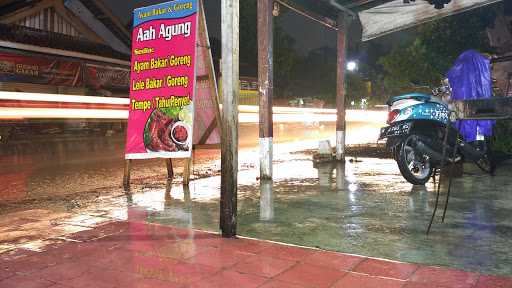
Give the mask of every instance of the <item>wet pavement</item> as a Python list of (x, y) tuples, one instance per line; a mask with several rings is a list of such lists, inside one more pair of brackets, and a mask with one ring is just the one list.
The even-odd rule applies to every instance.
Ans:
[[(281, 154), (274, 167), (275, 175), (274, 183), (258, 182), (256, 169), (250, 168), (239, 172), (238, 234), (243, 236), (329, 250), (419, 264), (447, 267), (486, 274), (512, 276), (512, 228), (510, 222), (512, 203), (511, 164), (503, 165), (495, 177), (486, 176), (467, 164), (464, 177), (454, 180), (453, 192), (445, 223), (441, 223), (438, 216), (429, 237), (425, 232), (434, 204), (434, 185), (430, 183), (424, 187), (414, 187), (402, 179), (393, 160), (362, 158), (339, 166), (327, 164), (314, 168), (310, 155), (297, 153)], [(215, 176), (194, 180), (186, 190), (181, 185), (133, 184), (131, 194), (100, 195), (78, 207), (54, 206), (48, 214), (48, 225), (23, 223), (24, 217), (6, 215), (0, 245), (0, 250), (5, 252), (22, 247), (33, 249), (44, 249), (48, 239), (59, 239), (66, 235), (107, 220), (140, 221), (172, 227), (218, 232), (220, 176)], [(54, 218), (70, 219), (65, 221), (53, 221)], [(30, 218), (30, 210), (24, 216)], [(42, 226), (44, 233), (38, 232)]]
[(304, 288), (308, 287), (399, 288), (495, 288), (512, 287), (512, 278), (485, 275), (450, 269), (405, 263), (332, 252), (245, 238), (233, 239), (223, 239), (216, 234), (190, 229), (147, 223), (147, 211), (127, 208), (128, 221), (116, 220), (117, 216), (106, 209), (102, 215), (57, 214), (43, 210), (29, 210), (3, 219), (0, 225), (4, 235), (28, 230), (42, 234), (46, 233), (46, 239), (0, 254), (0, 287), (50, 288), (116, 287), (120, 288), (197, 287), (255, 287)]
[[(511, 166), (503, 166), (493, 178), (483, 174), (467, 165), (465, 177), (454, 180), (453, 192), (445, 223), (437, 218), (430, 236), (424, 235), (435, 201), (434, 185), (430, 183), (425, 187), (413, 187), (401, 177), (393, 160), (367, 159), (337, 167), (329, 166), (314, 168), (309, 156), (293, 154), (292, 158), (275, 165), (275, 174), (274, 184), (264, 183), (258, 189), (257, 170), (242, 171), (239, 176), (239, 202), (238, 234), (245, 236), (337, 251), (408, 262), (443, 266), (491, 274), (512, 275), (512, 228), (510, 222), (512, 207), (512, 197)], [(164, 189), (146, 190), (146, 193), (133, 195), (132, 204), (149, 212), (147, 221), (168, 225), (198, 228), (211, 231), (218, 231), (218, 189), (221, 179), (214, 177), (195, 181), (188, 189), (174, 186), (167, 197)]]
[[(123, 175), (125, 135), (121, 133), (108, 136), (76, 133), (72, 135), (59, 134), (42, 136), (29, 135), (24, 138), (0, 145), (0, 184), (0, 207), (7, 202), (65, 197), (72, 194), (80, 196), (85, 193), (94, 193), (116, 188), (120, 185)], [(275, 154), (318, 147), (318, 140), (329, 139), (334, 144), (335, 122), (306, 121), (297, 123), (275, 123), (274, 128)], [(160, 159), (133, 161), (132, 180), (136, 183), (149, 183), (164, 184), (166, 179), (165, 162)], [(258, 154), (258, 123), (241, 123), (239, 142), (241, 149), (240, 168), (246, 169), (254, 166), (253, 156)], [(220, 152), (216, 150), (196, 150), (194, 154), (194, 174), (198, 177), (205, 177), (217, 174), (220, 170)], [(380, 123), (371, 123), (352, 122), (347, 124), (350, 134), (347, 139), (349, 144), (374, 142), (377, 137)], [(176, 176), (181, 177), (183, 161), (174, 160)]]
[[(318, 140), (329, 139), (334, 128), (332, 123), (281, 124), (275, 126), (277, 144), (274, 148), (274, 183), (259, 182), (257, 167), (258, 151), (254, 144), (258, 131), (251, 126), (241, 128), (241, 138), (238, 212), (238, 234), (248, 237), (410, 263), (406, 265), (431, 265), (493, 275), (512, 276), (512, 225), (510, 219), (512, 212), (512, 162), (500, 167), (495, 178), (482, 174), (471, 165), (466, 166), (464, 178), (455, 179), (445, 224), (438, 217), (429, 236), (424, 234), (435, 202), (434, 184), (430, 183), (423, 187), (413, 187), (402, 178), (395, 163), (388, 159), (360, 158), (349, 161), (344, 165), (325, 164), (315, 167), (310, 154), (299, 151), (317, 146)], [(194, 168), (195, 179), (187, 189), (179, 185), (181, 179), (177, 178), (171, 186), (166, 183), (163, 160), (135, 161), (131, 194), (125, 194), (121, 188), (123, 136), (109, 138), (61, 141), (34, 141), (2, 151), (0, 175), (3, 184), (0, 188), (0, 262), (4, 264), (19, 258), (40, 263), (45, 269), (57, 262), (46, 256), (49, 251), (64, 251), (92, 243), (102, 253), (113, 247), (121, 256), (129, 245), (139, 245), (139, 240), (159, 245), (175, 236), (174, 232), (161, 233), (156, 241), (148, 240), (156, 227), (200, 235), (205, 234), (191, 229), (218, 232), (220, 178), (218, 174), (220, 163), (217, 150), (200, 150), (195, 153)], [(357, 273), (400, 279), (412, 279), (416, 273), (462, 283), (469, 278), (466, 286), (441, 285), (437, 287), (476, 287), (478, 279), (502, 281), (470, 273), (458, 272), (438, 275), (436, 271), (447, 271), (427, 268), (405, 274), (381, 275), (362, 268)], [(371, 139), (378, 125), (359, 124), (349, 128), (349, 143), (357, 143)], [(105, 247), (99, 237), (113, 235), (118, 226), (138, 222), (143, 232), (123, 236), (108, 242)], [(19, 276), (21, 281), (27, 280), (23, 271), (0, 271), (0, 278), (10, 277), (4, 284)], [(202, 248), (195, 240), (177, 250), (189, 256)], [(161, 280), (154, 270), (140, 270), (140, 277)], [(75, 276), (84, 276), (80, 266), (66, 261), (64, 268), (69, 271), (79, 270)], [(54, 285), (57, 281), (43, 277), (41, 286), (25, 287), (67, 287)], [(334, 283), (345, 277), (356, 282), (359, 274), (339, 274)], [(478, 287), (511, 287), (509, 281), (501, 286), (480, 283)], [(264, 285), (272, 281), (273, 276), (236, 272), (265, 277)], [(436, 287), (428, 284), (409, 283), (407, 287)], [(109, 278), (91, 264), (99, 279)], [(388, 287), (382, 282), (373, 286), (352, 285), (354, 287)], [(391, 267), (379, 268), (375, 271), (394, 271)], [(141, 282), (138, 287), (159, 287)], [(104, 287), (100, 286), (83, 286), (79, 280), (76, 287)], [(201, 272), (204, 276), (219, 272), (218, 268), (211, 273)], [(105, 287), (116, 286), (105, 280)], [(39, 256), (51, 262), (41, 263)], [(180, 161), (175, 161), (179, 173)], [(288, 287), (283, 284), (269, 287)], [(35, 254), (37, 258), (23, 258)], [(297, 266), (303, 260), (294, 260)]]

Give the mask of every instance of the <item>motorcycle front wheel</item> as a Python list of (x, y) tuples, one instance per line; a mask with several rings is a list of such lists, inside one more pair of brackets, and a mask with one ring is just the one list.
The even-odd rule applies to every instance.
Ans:
[(403, 177), (409, 182), (414, 185), (423, 185), (427, 183), (433, 174), (434, 168), (431, 163), (429, 157), (426, 155), (421, 153), (415, 149), (415, 140), (418, 136), (412, 134), (405, 138), (399, 147), (398, 156), (396, 160), (400, 171)]

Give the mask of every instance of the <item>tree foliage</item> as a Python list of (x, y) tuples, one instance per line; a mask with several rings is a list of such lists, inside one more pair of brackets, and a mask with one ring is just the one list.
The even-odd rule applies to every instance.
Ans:
[(486, 30), (495, 16), (494, 9), (486, 8), (472, 11), (441, 19), (418, 27), (416, 33), (417, 37), (411, 42), (396, 46), (390, 54), (383, 57), (378, 61), (384, 71), (383, 84), (388, 94), (393, 95), (406, 92), (426, 90), (430, 87), (438, 85), (459, 55), (466, 50), (474, 49), (484, 53), (492, 53), (488, 40)]

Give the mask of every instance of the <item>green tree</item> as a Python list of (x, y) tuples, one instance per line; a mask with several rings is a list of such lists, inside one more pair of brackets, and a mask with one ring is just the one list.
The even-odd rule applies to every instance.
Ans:
[(492, 51), (489, 45), (486, 29), (495, 17), (495, 7), (479, 9), (434, 21), (418, 27), (416, 33), (417, 37), (413, 41), (397, 46), (390, 54), (383, 57), (378, 61), (384, 71), (383, 84), (389, 96), (412, 91), (429, 90), (428, 86), (437, 86), (458, 56), (463, 52), (470, 49), (474, 49), (484, 53), (491, 53)]

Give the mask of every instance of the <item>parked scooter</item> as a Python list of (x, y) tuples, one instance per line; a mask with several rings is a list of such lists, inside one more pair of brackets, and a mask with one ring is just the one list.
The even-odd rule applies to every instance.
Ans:
[(387, 122), (389, 126), (381, 128), (379, 139), (387, 139), (387, 148), (391, 150), (394, 158), (398, 164), (401, 173), (406, 180), (415, 185), (423, 185), (430, 179), (436, 169), (440, 168), (443, 163), (448, 164), (460, 161), (474, 161), (484, 172), (493, 173), (494, 166), (491, 160), (489, 145), (489, 139), (481, 135), (477, 135), (477, 141), (466, 143), (453, 124), (455, 114), (450, 111), (448, 104), (440, 98), (449, 99), (451, 91), (449, 84), (445, 84), (441, 87), (433, 90), (433, 95), (414, 93), (393, 97), (388, 101), (389, 111)]

